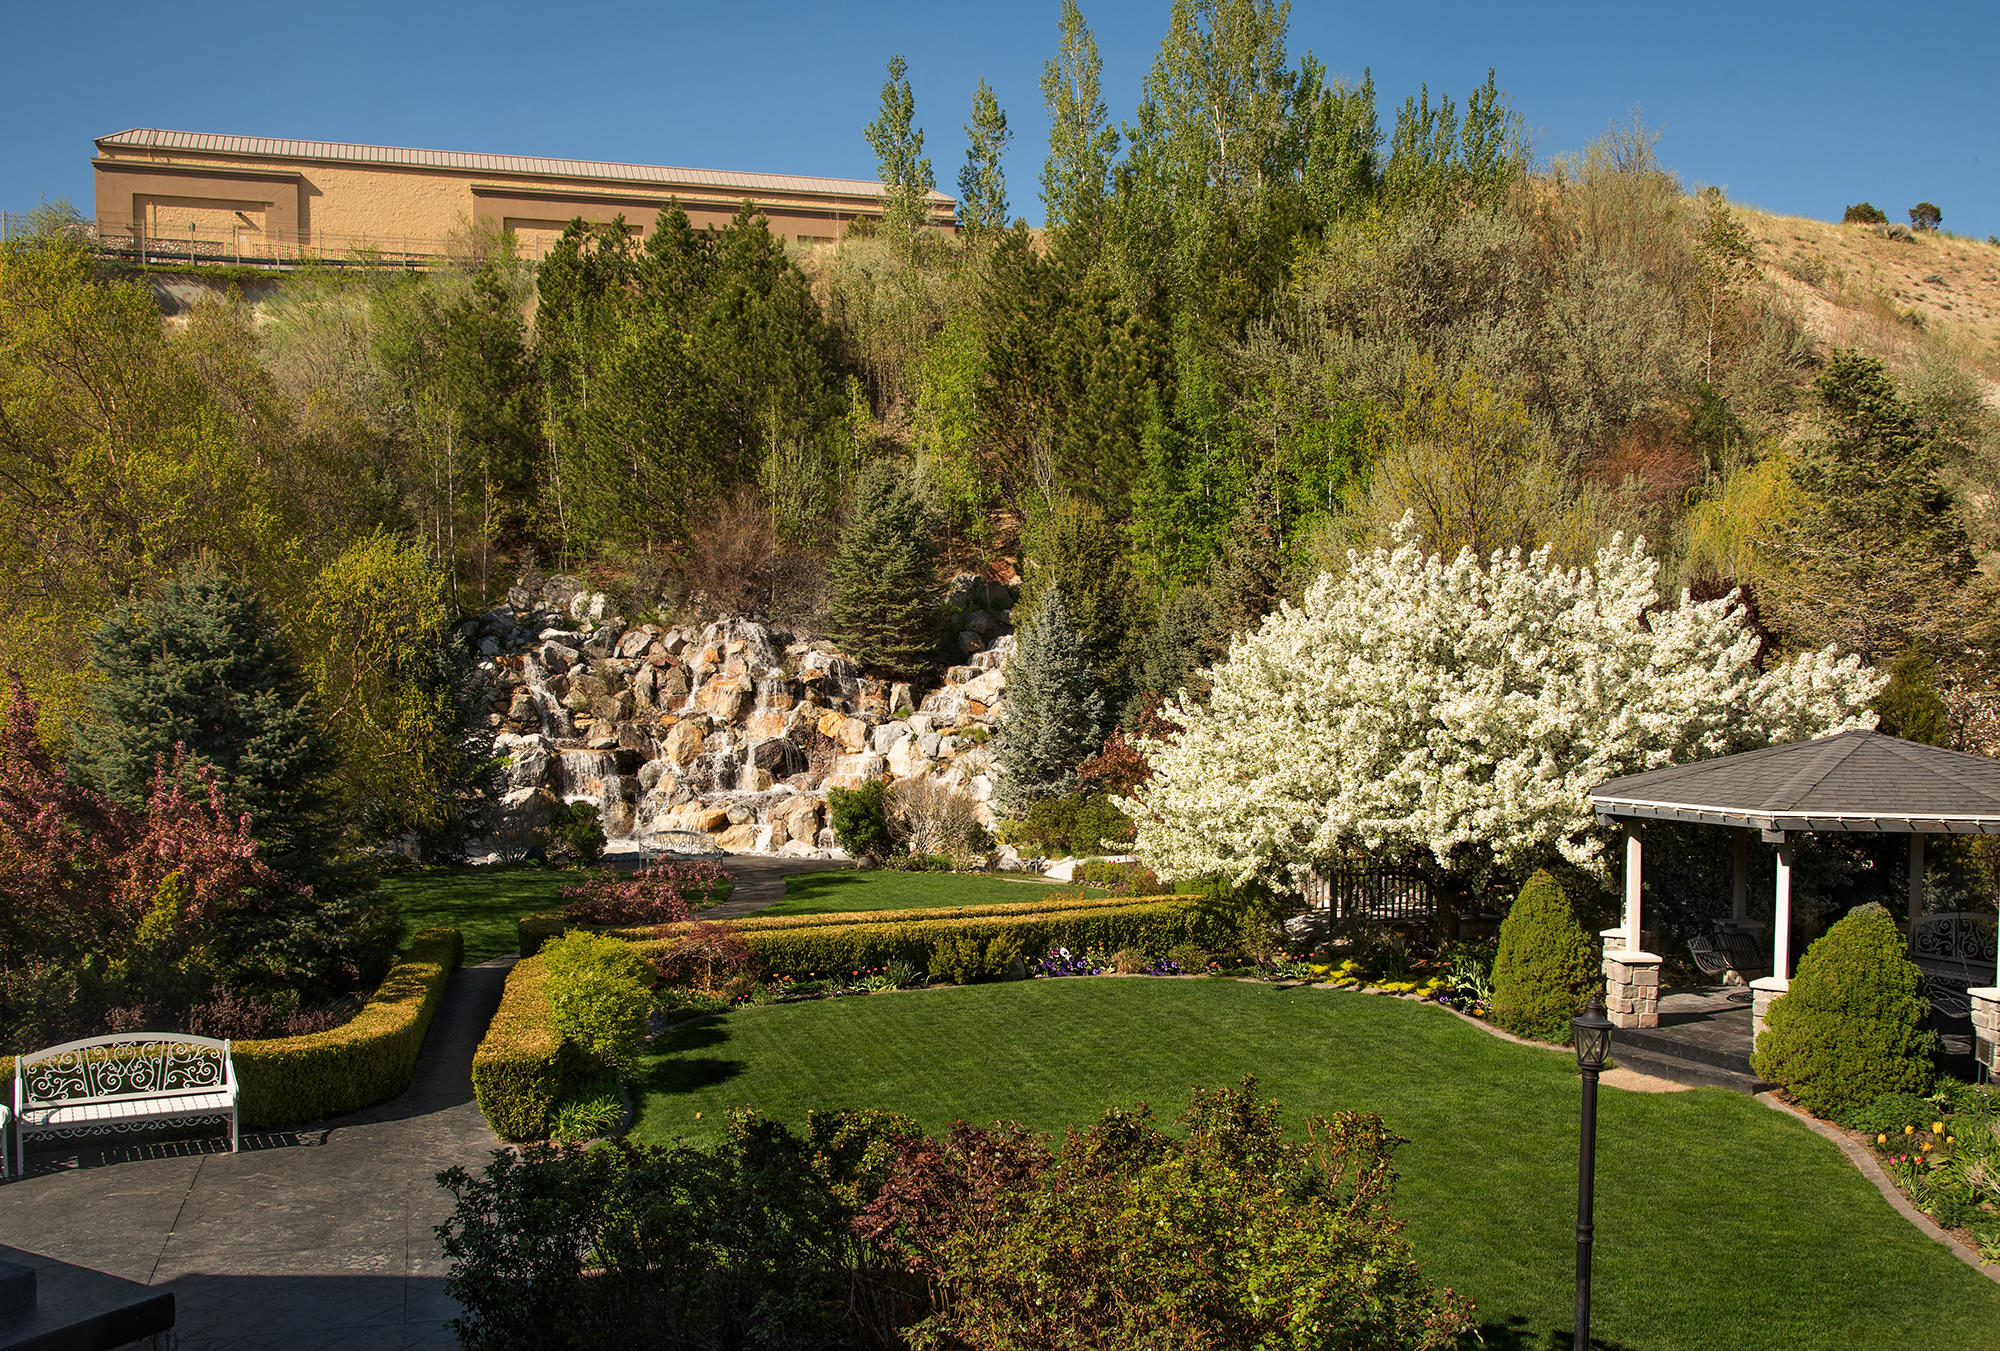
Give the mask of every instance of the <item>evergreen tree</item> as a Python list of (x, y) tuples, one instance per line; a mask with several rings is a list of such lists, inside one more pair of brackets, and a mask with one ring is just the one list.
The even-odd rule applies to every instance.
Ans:
[(1066, 621), (1080, 634), (1089, 668), (1114, 709), (1122, 705), (1137, 666), (1138, 639), (1145, 620), (1137, 599), (1138, 588), (1125, 555), (1125, 538), (1100, 508), (1086, 500), (1074, 499), (1058, 504), (1027, 531), (1022, 587), (1017, 607), (1023, 614), (1036, 614), (1045, 594), (1061, 590)]
[[(1219, 660), (1226, 651), (1230, 631), (1209, 589), (1199, 585), (1182, 588), (1169, 600), (1141, 646), (1135, 703), (1151, 696), (1174, 698), (1184, 690), (1197, 700), (1206, 698), (1207, 680), (1199, 674)], [(1128, 706), (1128, 717), (1136, 715), (1136, 708)]]
[(1041, 177), (1047, 225), (1063, 253), (1093, 252), (1107, 181), (1118, 146), (1118, 133), (1108, 125), (1108, 113), (1100, 91), (1101, 62), (1091, 32), (1074, 0), (1062, 0), (1059, 54), (1045, 63), (1041, 83), (1050, 122), (1049, 149)]
[(981, 77), (974, 95), (970, 121), (965, 127), (967, 139), (966, 161), (958, 178), (959, 197), (958, 222), (961, 232), (972, 238), (1006, 229), (1008, 205), (1001, 162), (1011, 138), (1006, 117), (989, 85)]
[(1104, 699), (1092, 675), (1085, 638), (1074, 625), (1061, 585), (1048, 585), (1019, 633), (1019, 646), (1007, 669), (1006, 719), (996, 743), (996, 803), (1004, 814), (1019, 816), (1040, 799), (1067, 794), (1075, 788), (1077, 767), (1101, 748), (1107, 729)]
[(210, 564), (187, 565), (148, 602), (122, 604), (107, 616), (92, 636), (92, 661), (100, 680), (88, 696), (89, 720), (75, 729), (74, 765), (92, 785), (129, 808), (145, 803), (157, 764), (174, 762), (176, 745), (186, 746), (186, 770), (213, 765), (231, 810), (246, 813), (267, 857), (283, 869), (296, 870), (333, 842), (335, 814), (332, 808), (334, 753), (319, 729), (315, 709), (297, 664), (279, 638), (254, 593)]
[(914, 98), (904, 57), (898, 53), (889, 60), (878, 117), (865, 128), (865, 135), (878, 160), (878, 176), (886, 192), (884, 220), (894, 233), (907, 233), (926, 223), (926, 195), (936, 184), (929, 159), (923, 156), (923, 133), (914, 121)]
[(1240, 633), (1252, 628), (1278, 607), (1283, 595), (1285, 541), (1279, 514), (1280, 502), (1269, 469), (1259, 474), (1236, 517), (1211, 574), (1215, 606), (1227, 633)]
[(885, 462), (869, 467), (856, 484), (852, 518), (842, 534), (828, 574), (831, 585), (830, 628), (832, 637), (855, 661), (889, 675), (915, 675), (930, 666), (936, 658), (938, 598), (937, 561), (931, 521), (920, 497), (897, 466)]

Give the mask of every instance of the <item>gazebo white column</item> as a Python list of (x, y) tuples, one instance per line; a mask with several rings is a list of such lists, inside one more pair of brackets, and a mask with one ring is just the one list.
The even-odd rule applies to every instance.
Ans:
[(1661, 957), (1641, 950), (1643, 862), (1641, 833), (1636, 825), (1626, 826), (1625, 900), (1622, 927), (1602, 931), (1604, 946), (1603, 970), (1605, 975), (1607, 1016), (1616, 1025), (1633, 1029), (1658, 1026)]
[(1777, 836), (1774, 909), (1772, 928), (1773, 969), (1771, 975), (1753, 981), (1753, 1047), (1762, 1030), (1769, 1005), (1788, 989), (1790, 965), (1792, 847), (1789, 838), (1781, 832), (1766, 832), (1766, 837)]

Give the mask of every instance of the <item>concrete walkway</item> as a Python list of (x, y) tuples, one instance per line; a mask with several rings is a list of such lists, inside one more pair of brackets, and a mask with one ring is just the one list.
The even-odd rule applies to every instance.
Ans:
[(760, 911), (782, 898), (785, 892), (785, 879), (789, 876), (807, 873), (851, 869), (853, 864), (842, 861), (780, 858), (748, 855), (733, 855), (719, 861), (721, 866), (732, 878), (734, 886), (729, 900), (702, 915), (706, 919), (719, 920), (737, 918)]
[(29, 1153), (30, 1175), (0, 1187), (0, 1233), (9, 1245), (174, 1292), (179, 1345), (185, 1351), (394, 1351), (457, 1347), (446, 1323), (457, 1311), (442, 1289), (445, 1268), (432, 1231), (449, 1213), (450, 1199), (433, 1178), (448, 1165), (482, 1166), (498, 1143), (476, 1108), (469, 1079), (472, 1054), (500, 998), (511, 955), (454, 974), (429, 1032), (409, 1092), (392, 1102), (306, 1130), (244, 1136), (240, 1154), (212, 1138), (71, 1152), (54, 1143)]

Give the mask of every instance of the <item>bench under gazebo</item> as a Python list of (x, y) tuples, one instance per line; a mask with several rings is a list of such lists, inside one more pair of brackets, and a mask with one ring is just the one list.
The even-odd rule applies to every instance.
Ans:
[[(1770, 974), (1749, 982), (1753, 993), (1752, 1045), (1771, 1002), (1787, 989), (1794, 962), (1791, 947), (1792, 841), (1796, 834), (1822, 832), (1901, 834), (1909, 836), (1908, 906), (1913, 938), (1924, 923), (1924, 849), (1928, 835), (2000, 834), (2000, 761), (1858, 730), (1608, 780), (1589, 795), (1602, 825), (1621, 824), (1625, 833), (1624, 909), (1620, 926), (1603, 931), (1608, 1014), (1619, 1027), (1648, 1028), (1658, 1026), (1660, 956), (1645, 949), (1642, 908), (1644, 822), (1663, 821), (1726, 827), (1736, 832), (1732, 914), (1725, 927), (1750, 936), (1764, 929), (1747, 911), (1751, 832), (1775, 849), (1774, 906), (1769, 930)], [(1996, 970), (1991, 930), (1962, 934), (1955, 917), (1946, 917), (1955, 956), (1976, 950), (1980, 961), (1967, 996), (1979, 1060), (1991, 1067), (1993, 1043), (2000, 1038), (2000, 970)]]

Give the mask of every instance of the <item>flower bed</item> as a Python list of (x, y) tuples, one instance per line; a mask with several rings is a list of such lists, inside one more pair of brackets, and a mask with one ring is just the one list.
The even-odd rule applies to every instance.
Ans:
[(1907, 1200), (1960, 1242), (1979, 1253), (1982, 1265), (2000, 1261), (2000, 1103), (1991, 1087), (1949, 1081), (1926, 1098), (1904, 1093), (1882, 1094), (1846, 1127), (1850, 1136), (1872, 1152)]

